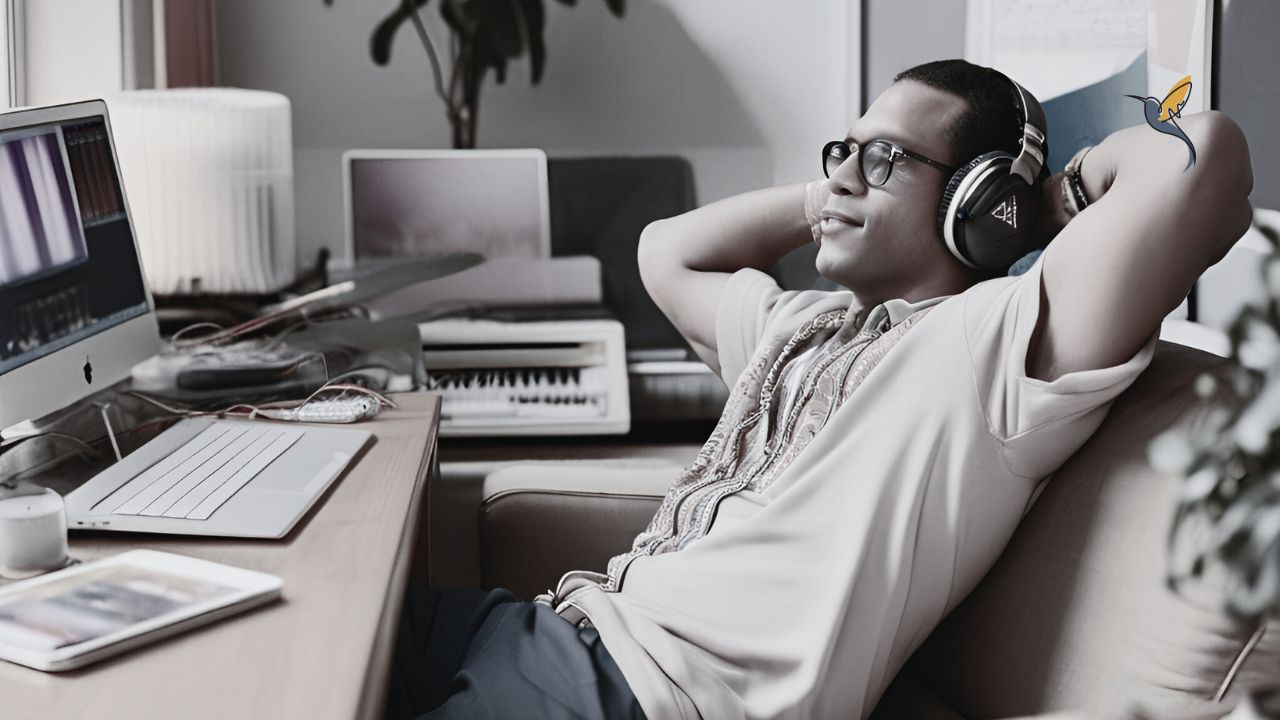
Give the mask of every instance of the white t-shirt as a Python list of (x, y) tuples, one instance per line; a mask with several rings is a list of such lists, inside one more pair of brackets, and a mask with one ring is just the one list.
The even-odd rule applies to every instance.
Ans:
[[(884, 305), (894, 326), (922, 307), (931, 306), (762, 493), (744, 489), (720, 500), (707, 533), (677, 550), (632, 559), (616, 592), (608, 592), (592, 581), (567, 579), (555, 595), (559, 611), (578, 610), (590, 618), (649, 718), (865, 718), (907, 657), (989, 569), (1011, 536), (1039, 479), (1055, 471), (1099, 426), (1112, 400), (1133, 382), (1153, 356), (1157, 332), (1131, 360), (1114, 367), (1070, 373), (1049, 383), (1026, 377), (1026, 353), (1039, 310), (1041, 261), (1024, 275), (982, 282), (959, 295), (912, 304), (897, 299)], [(853, 296), (847, 292), (782, 291), (768, 275), (747, 268), (732, 275), (719, 302), (716, 333), (722, 377), (732, 387), (765, 338), (790, 337), (806, 320), (831, 309), (849, 308)]]

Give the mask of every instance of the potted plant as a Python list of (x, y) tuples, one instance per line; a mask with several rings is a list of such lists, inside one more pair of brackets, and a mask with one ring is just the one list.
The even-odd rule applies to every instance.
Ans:
[[(442, 66), (441, 59), (423, 21), (421, 10), (430, 0), (401, 0), (393, 11), (377, 24), (371, 36), (370, 49), (374, 62), (382, 67), (389, 64), (393, 40), (404, 24), (412, 25), (428, 57), (435, 91), (444, 103), (452, 132), (452, 146), (457, 149), (475, 148), (480, 90), (487, 73), (492, 70), (498, 83), (504, 83), (508, 63), (528, 54), (531, 65), (531, 83), (537, 85), (542, 77), (546, 61), (544, 0), (439, 0), (440, 14), (450, 32), (448, 68)], [(613, 16), (621, 17), (625, 9), (625, 0), (604, 0)], [(578, 0), (556, 0), (565, 6), (574, 6)], [(324, 0), (330, 6), (334, 0)]]

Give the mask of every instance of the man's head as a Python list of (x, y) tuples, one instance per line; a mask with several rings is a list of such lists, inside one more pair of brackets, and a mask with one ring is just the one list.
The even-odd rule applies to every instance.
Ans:
[[(922, 160), (897, 155), (885, 184), (876, 186), (862, 175), (861, 149), (830, 173), (817, 269), (824, 276), (870, 301), (899, 297), (914, 300), (957, 292), (988, 276), (969, 269), (949, 253), (937, 231), (937, 210), (951, 173)], [(943, 60), (916, 66), (898, 74), (893, 85), (879, 96), (851, 128), (845, 141), (863, 148), (874, 139), (886, 139), (906, 151), (954, 169), (987, 151), (1002, 150), (1016, 156), (1022, 132), (1021, 105), (1009, 80), (999, 72), (959, 60)]]

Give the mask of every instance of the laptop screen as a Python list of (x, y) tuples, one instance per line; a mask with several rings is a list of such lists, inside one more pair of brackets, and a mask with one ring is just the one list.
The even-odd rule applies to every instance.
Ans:
[(0, 375), (149, 311), (146, 292), (105, 123), (100, 116), (0, 131)]
[(349, 220), (353, 257), (358, 261), (382, 258), (438, 255), (458, 251), (477, 252), (484, 256), (546, 258), (550, 256), (549, 210), (547, 204), (546, 156), (539, 151), (513, 150), (509, 151), (353, 151), (348, 154)]

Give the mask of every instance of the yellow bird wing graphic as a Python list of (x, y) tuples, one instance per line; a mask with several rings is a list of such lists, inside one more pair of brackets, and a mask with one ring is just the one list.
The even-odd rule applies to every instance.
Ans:
[(1189, 75), (1177, 82), (1162, 101), (1158, 120), (1162, 122), (1166, 121), (1173, 117), (1179, 117), (1189, 98), (1192, 86), (1191, 76)]

